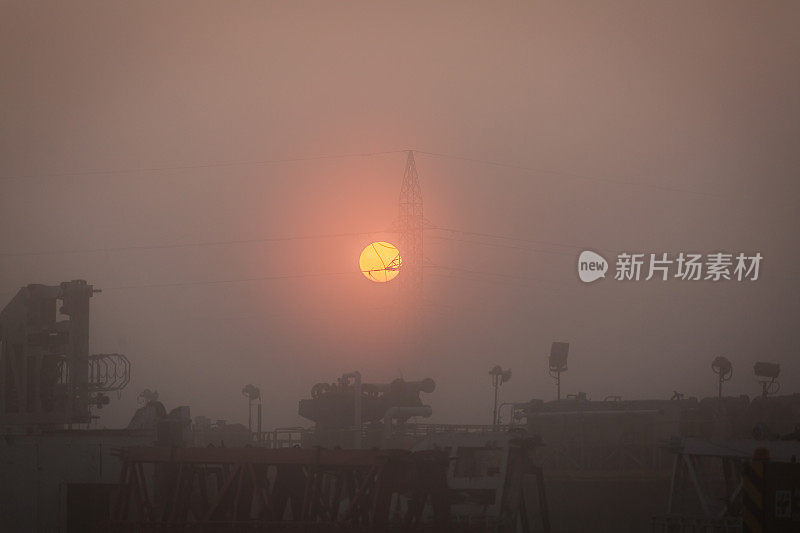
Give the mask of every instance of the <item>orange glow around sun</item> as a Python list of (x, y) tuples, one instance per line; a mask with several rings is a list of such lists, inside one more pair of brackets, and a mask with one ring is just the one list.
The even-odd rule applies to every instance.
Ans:
[(372, 281), (381, 283), (390, 281), (398, 275), (401, 260), (398, 249), (390, 243), (386, 242), (375, 242), (368, 245), (362, 252), (359, 261), (360, 269), (365, 276)]

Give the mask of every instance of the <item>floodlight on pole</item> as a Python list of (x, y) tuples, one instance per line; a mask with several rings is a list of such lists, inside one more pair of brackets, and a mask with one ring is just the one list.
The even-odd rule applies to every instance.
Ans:
[(259, 439), (260, 435), (261, 401), (260, 391), (259, 388), (251, 384), (249, 384), (242, 388), (242, 394), (248, 398), (248, 429), (251, 436), (252, 436), (252, 405), (253, 401), (258, 400), (259, 402)]
[(503, 370), (499, 365), (495, 365), (489, 372), (490, 376), (491, 376), (494, 389), (494, 398), (493, 421), (493, 427), (497, 430), (498, 420), (498, 409), (499, 387), (504, 383), (510, 380), (511, 376), (511, 369)]
[(560, 374), (568, 370), (567, 365), (567, 359), (569, 348), (569, 343), (565, 342), (553, 342), (548, 360), (549, 364), (549, 374), (556, 380), (557, 392), (557, 400), (560, 400)]
[(712, 362), (711, 366), (714, 373), (718, 375), (718, 398), (721, 402), (722, 396), (722, 389), (723, 383), (731, 379), (733, 371), (733, 367), (731, 362), (726, 357), (718, 356)]
[(762, 397), (765, 398), (771, 394), (777, 394), (780, 389), (780, 385), (776, 380), (780, 373), (780, 365), (775, 363), (763, 362), (756, 362), (754, 365), (754, 372), (762, 386)]

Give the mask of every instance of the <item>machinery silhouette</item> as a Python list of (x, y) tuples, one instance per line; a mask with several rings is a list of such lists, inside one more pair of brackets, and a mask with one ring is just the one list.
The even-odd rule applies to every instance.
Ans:
[[(352, 426), (354, 414), (354, 386), (342, 379), (332, 383), (316, 383), (310, 391), (311, 398), (299, 400), (299, 415), (316, 423), (318, 427), (343, 428)], [(374, 423), (382, 419), (389, 409), (396, 407), (422, 407), (423, 403), (419, 397), (420, 392), (431, 393), (435, 390), (435, 381), (429, 378), (418, 381), (405, 381), (399, 378), (389, 383), (361, 383), (362, 423)]]
[(94, 293), (101, 292), (81, 279), (53, 286), (31, 284), (19, 290), (12, 300), (0, 311), (0, 383), (0, 426), (48, 427), (69, 427), (73, 424), (88, 424), (92, 419), (91, 408), (101, 408), (111, 402), (105, 392), (118, 391), (126, 387), (130, 379), (130, 361), (122, 354), (89, 354), (89, 302)]

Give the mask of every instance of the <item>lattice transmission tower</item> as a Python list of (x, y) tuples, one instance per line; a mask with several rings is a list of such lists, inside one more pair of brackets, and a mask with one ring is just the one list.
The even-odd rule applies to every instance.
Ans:
[(402, 290), (409, 303), (415, 303), (421, 300), (423, 284), (423, 264), (424, 260), (423, 245), (423, 201), (413, 151), (409, 149), (400, 194), (399, 207), (398, 228), (400, 235), (400, 251), (401, 261), (399, 278)]

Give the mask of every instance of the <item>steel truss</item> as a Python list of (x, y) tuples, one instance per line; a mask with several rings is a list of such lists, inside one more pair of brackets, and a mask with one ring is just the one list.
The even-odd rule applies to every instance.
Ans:
[(446, 530), (449, 513), (446, 476), (447, 456), (442, 451), (368, 450), (284, 449), (244, 448), (240, 449), (140, 447), (121, 450), (122, 468), (120, 485), (108, 530), (119, 531), (386, 531), (390, 526), (413, 529), (423, 526), (423, 510), (432, 515), (428, 525), (438, 530)]

